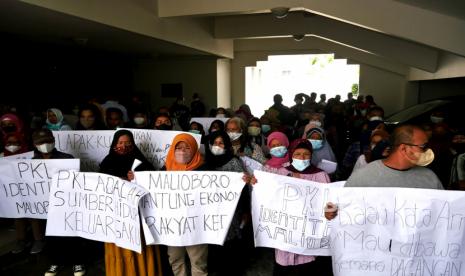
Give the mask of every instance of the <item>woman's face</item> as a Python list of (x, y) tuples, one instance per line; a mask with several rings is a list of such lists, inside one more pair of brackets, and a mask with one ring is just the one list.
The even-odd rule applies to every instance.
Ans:
[(261, 127), (260, 123), (256, 121), (253, 121), (249, 123), (249, 127), (259, 127), (260, 128)]
[(12, 145), (16, 146), (20, 146), (20, 142), (18, 138), (14, 136), (9, 136), (6, 141), (5, 146), (12, 146)]
[(214, 122), (216, 123), (212, 123), (210, 128), (211, 130), (211, 132), (217, 131), (221, 129), (220, 125), (218, 124), (220, 123)]
[(213, 146), (218, 146), (222, 148), (225, 148), (224, 141), (222, 137), (220, 136), (216, 138), (213, 143)]
[(51, 111), (48, 111), (47, 113), (47, 117), (49, 121), (51, 124), (55, 124), (59, 122), (58, 121), (57, 117), (55, 113)]
[(232, 121), (230, 121), (226, 126), (226, 132), (231, 132), (240, 133), (242, 132), (240, 127), (238, 126), (236, 122)]
[(194, 123), (192, 125), (191, 123), (190, 130), (200, 130), (199, 126), (197, 125), (199, 124)]
[(17, 131), (17, 127), (14, 121), (12, 120), (2, 120), (0, 124), (0, 126), (3, 130), (4, 132), (8, 133), (12, 133), (16, 131)]
[(300, 148), (295, 150), (292, 156), (293, 159), (306, 160), (311, 159), (311, 154), (310, 150), (302, 148)]
[(187, 164), (192, 160), (193, 156), (193, 150), (186, 142), (182, 142), (177, 143), (175, 147), (175, 159), (176, 163), (183, 164)]
[(320, 133), (315, 132), (311, 134), (309, 138), (308, 136), (309, 139), (316, 140), (322, 140), (322, 137)]
[(127, 135), (123, 135), (119, 137), (117, 143), (115, 147), (115, 152), (122, 155), (132, 152), (134, 146), (129, 136)]
[(81, 125), (85, 128), (91, 128), (93, 125), (95, 121), (95, 117), (94, 113), (90, 110), (83, 110), (81, 113), (80, 117), (80, 121)]
[(273, 148), (281, 146), (285, 146), (277, 139), (272, 139), (270, 143), (270, 149)]

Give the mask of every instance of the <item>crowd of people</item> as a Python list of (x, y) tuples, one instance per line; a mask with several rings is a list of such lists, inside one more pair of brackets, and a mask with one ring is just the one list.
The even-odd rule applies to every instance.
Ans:
[[(51, 159), (74, 158), (68, 154), (57, 151), (52, 131), (79, 130), (116, 130), (108, 156), (100, 163), (100, 172), (130, 180), (134, 178), (131, 167), (135, 158), (143, 162), (136, 170), (199, 171), (224, 171), (244, 173), (244, 181), (252, 186), (258, 180), (252, 175), (248, 175), (240, 157), (247, 156), (263, 164), (263, 171), (324, 183), (347, 179), (346, 187), (400, 187), (465, 190), (465, 129), (448, 124), (446, 113), (431, 113), (430, 121), (418, 126), (404, 125), (392, 129), (384, 124), (384, 110), (372, 97), (359, 95), (355, 99), (350, 92), (344, 102), (339, 96), (326, 100), (326, 94), (308, 94), (301, 93), (294, 96), (295, 105), (291, 107), (284, 106), (282, 96), (276, 93), (273, 98), (274, 104), (259, 117), (253, 115), (248, 105), (243, 104), (236, 110), (219, 107), (207, 111), (199, 96), (195, 93), (189, 108), (184, 98), (177, 98), (171, 107), (160, 107), (154, 115), (136, 96), (127, 105), (112, 98), (102, 104), (93, 99), (82, 105), (76, 114), (64, 114), (59, 108), (51, 107), (39, 114), (25, 118), (17, 114), (15, 106), (4, 106), (0, 122), (3, 157), (34, 150), (34, 159)], [(199, 245), (181, 247), (144, 246), (141, 254), (105, 243), (106, 275), (160, 275), (164, 274), (185, 275), (207, 275), (213, 268), (221, 275), (244, 275), (245, 259), (253, 246), (250, 212), (250, 185), (245, 185), (230, 228), (223, 246)], [(81, 238), (69, 237), (44, 237), (44, 221), (36, 219), (15, 219), (17, 243), (12, 252), (16, 254), (29, 249), (30, 254), (38, 254), (46, 247), (51, 254), (51, 264), (45, 275), (50, 276), (56, 275), (64, 264), (73, 264), (74, 275), (84, 275), (86, 271)], [(179, 130), (202, 135), (201, 143), (206, 147), (202, 155), (194, 138), (186, 133), (177, 135), (171, 144), (164, 167), (157, 168), (147, 160), (137, 147), (130, 130), (117, 130), (121, 127), (169, 131)], [(322, 257), (306, 256), (275, 249), (274, 275), (309, 275), (318, 271), (317, 275), (331, 275), (331, 267)], [(206, 131), (200, 122), (190, 120), (194, 117), (216, 117)], [(335, 162), (338, 167), (335, 171), (327, 172), (319, 166), (325, 161)], [(27, 227), (29, 223), (32, 229), (33, 243), (28, 242)], [(338, 214), (337, 210), (326, 213), (327, 219), (332, 219)], [(74, 250), (59, 250), (65, 245), (71, 246)]]

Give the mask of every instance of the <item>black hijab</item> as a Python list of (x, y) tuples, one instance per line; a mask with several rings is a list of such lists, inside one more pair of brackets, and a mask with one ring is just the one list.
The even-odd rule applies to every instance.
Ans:
[(312, 165), (308, 166), (305, 170), (302, 171), (296, 170), (292, 164), (293, 160), (292, 158), (293, 154), (296, 150), (301, 148), (309, 150), (311, 154), (313, 154), (313, 150), (312, 145), (307, 139), (297, 139), (293, 141), (289, 147), (289, 161), (291, 165), (289, 165), (286, 169), (292, 172), (302, 174), (314, 174), (322, 171), (322, 170)]
[[(229, 136), (225, 131), (220, 130), (214, 132), (209, 135), (208, 145), (205, 150), (206, 152), (206, 165), (208, 169), (215, 169), (224, 165), (229, 162), (233, 158), (235, 158), (233, 151), (231, 142)], [(212, 146), (216, 138), (222, 137), (225, 148), (225, 153), (221, 155), (214, 155), (210, 150), (210, 146)]]
[[(115, 132), (111, 145), (109, 153), (100, 164), (100, 172), (108, 174), (119, 177), (126, 178), (128, 171), (130, 170), (135, 159), (142, 161), (142, 163), (134, 170), (138, 171), (151, 170), (155, 170), (154, 166), (150, 163), (138, 148), (135, 144), (135, 141), (132, 132), (125, 130), (119, 130)], [(133, 145), (133, 150), (130, 152), (124, 155), (116, 153), (115, 148), (120, 137), (125, 135), (128, 136)]]

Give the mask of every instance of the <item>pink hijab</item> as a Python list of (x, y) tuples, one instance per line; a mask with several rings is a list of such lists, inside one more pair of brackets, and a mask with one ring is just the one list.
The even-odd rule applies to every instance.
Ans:
[[(284, 146), (287, 148), (289, 147), (289, 141), (287, 137), (284, 133), (276, 131), (270, 134), (267, 138), (267, 145), (270, 150), (271, 141), (275, 139), (279, 141)], [(279, 168), (283, 167), (283, 164), (289, 162), (289, 156), (287, 152), (282, 158), (274, 157), (276, 156), (271, 156), (271, 159), (266, 162), (265, 165), (275, 168)]]

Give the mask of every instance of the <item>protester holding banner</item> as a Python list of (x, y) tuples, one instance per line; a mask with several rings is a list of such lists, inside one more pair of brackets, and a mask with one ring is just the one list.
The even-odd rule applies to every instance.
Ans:
[(19, 133), (10, 133), (5, 136), (3, 143), (4, 145), (4, 150), (0, 153), (0, 157), (4, 157), (23, 153), (29, 150), (24, 140), (23, 136)]
[[(277, 174), (295, 177), (316, 182), (329, 183), (330, 179), (326, 172), (319, 169), (311, 164), (311, 160), (313, 152), (312, 144), (307, 139), (298, 139), (293, 141), (289, 148), (289, 159), (290, 165), (282, 168), (277, 171)], [(275, 259), (276, 263), (275, 268), (274, 275), (326, 275), (323, 268), (320, 267), (315, 263), (316, 257), (296, 254), (276, 249), (275, 252)]]
[[(167, 156), (165, 165), (166, 171), (184, 171), (203, 170), (205, 167), (196, 140), (192, 135), (183, 133), (175, 136), (172, 142)], [(185, 256), (187, 251), (190, 261), (192, 276), (208, 275), (208, 244), (198, 244), (200, 245), (184, 246), (168, 246), (169, 261), (175, 276), (182, 276), (187, 275), (187, 266)]]
[[(246, 227), (250, 225), (250, 195), (248, 186), (245, 186), (242, 192), (231, 223), (225, 242), (223, 246), (212, 246), (215, 254), (210, 254), (212, 262), (219, 270), (220, 275), (241, 275), (245, 263), (248, 250), (245, 248), (247, 241), (242, 234)], [(246, 172), (244, 166), (241, 160), (234, 155), (230, 139), (226, 132), (222, 131), (215, 131), (209, 137), (209, 145), (206, 151), (206, 170), (213, 171)]]
[(240, 156), (247, 156), (263, 164), (266, 160), (262, 150), (258, 144), (252, 144), (248, 138), (248, 133), (245, 122), (241, 118), (237, 117), (233, 117), (226, 122), (225, 129), (231, 140), (235, 155)]
[[(112, 243), (105, 243), (105, 268), (107, 276), (132, 275), (144, 276), (153, 275), (161, 275), (161, 269), (160, 252), (158, 246), (142, 246), (142, 250), (140, 254), (131, 250), (119, 247)], [(109, 152), (100, 165), (100, 172), (119, 177), (130, 181), (134, 176), (131, 167), (136, 159), (143, 162), (134, 169), (137, 171), (154, 170), (153, 166), (144, 156), (135, 144), (133, 134), (127, 130), (117, 130), (114, 135)], [(143, 237), (141, 233), (142, 244), (146, 244)]]
[[(85, 275), (86, 271), (84, 265), (84, 258), (83, 239), (76, 237), (63, 237), (47, 236), (48, 251), (51, 264), (45, 274), (45, 276), (55, 276), (63, 265), (72, 263), (74, 275), (79, 276)], [(35, 147), (33, 159), (73, 159), (73, 156), (59, 151), (55, 148), (55, 140), (52, 132), (48, 129), (42, 129), (34, 132), (32, 136), (33, 143)], [(34, 220), (34, 222), (32, 223), (35, 241), (30, 253), (37, 253), (41, 252), (44, 245), (43, 228), (39, 220)], [(72, 248), (72, 250), (63, 251), (62, 248)]]
[(267, 139), (267, 145), (270, 150), (271, 159), (268, 160), (263, 168), (263, 172), (264, 171), (272, 173), (277, 173), (278, 170), (283, 167), (287, 167), (289, 164), (289, 155), (288, 153), (289, 141), (286, 135), (281, 132), (275, 131), (270, 134)]

